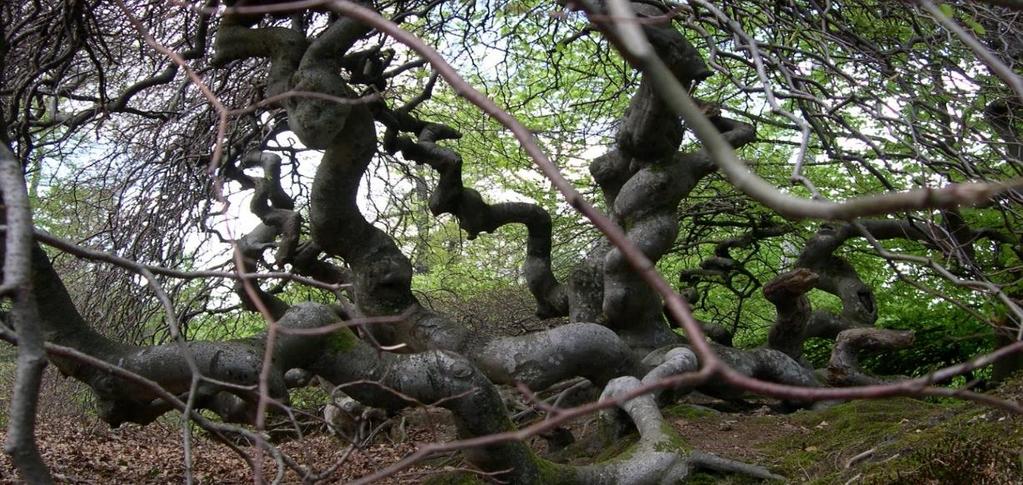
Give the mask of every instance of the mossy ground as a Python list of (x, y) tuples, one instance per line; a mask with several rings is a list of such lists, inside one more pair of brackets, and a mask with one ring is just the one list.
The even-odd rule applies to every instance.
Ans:
[[(664, 446), (679, 449), (697, 449), (765, 467), (795, 483), (837, 484), (856, 483), (952, 483), (975, 484), (1023, 483), (1023, 417), (974, 403), (947, 399), (920, 400), (905, 398), (850, 402), (817, 411), (808, 410), (785, 414), (761, 403), (740, 407), (706, 399), (669, 406), (663, 410), (667, 422), (678, 432), (679, 439), (665, 441)], [(90, 415), (42, 419), (39, 441), (46, 457), (56, 472), (90, 483), (111, 483), (114, 476), (124, 483), (144, 483), (181, 481), (180, 430), (175, 418), (143, 428), (133, 427), (111, 430)], [(447, 412), (423, 412), (408, 414), (408, 438), (397, 443), (377, 443), (351, 456), (349, 466), (339, 468), (336, 478), (344, 482), (409, 453), (417, 444), (455, 439)], [(544, 439), (532, 437), (529, 445), (554, 462), (581, 465), (626, 458), (635, 450), (636, 436), (609, 441), (602, 439), (593, 415), (569, 425), (577, 441), (558, 453), (544, 453)], [(233, 483), (249, 480), (246, 466), (226, 448), (197, 433), (197, 476), (215, 476)], [(457, 455), (447, 455), (391, 480), (387, 483), (493, 483), (476, 473), (452, 473), (452, 469), (466, 466)], [(330, 436), (322, 433), (302, 442), (284, 443), (283, 447), (302, 447), (302, 455), (317, 466), (332, 462), (344, 449)], [(1023, 375), (992, 392), (998, 397), (1023, 403)], [(746, 477), (698, 473), (689, 483), (755, 483)], [(322, 402), (323, 390), (311, 389), (292, 395), (295, 404)], [(14, 475), (8, 459), (0, 454), (0, 484)], [(128, 465), (107, 461), (103, 456), (122, 456)], [(68, 397), (68, 391), (62, 388), (46, 395)], [(58, 409), (51, 398), (44, 410), (52, 412)], [(5, 415), (0, 397), (0, 420)]]
[[(695, 448), (730, 458), (764, 466), (795, 483), (835, 484), (858, 483), (953, 483), (974, 484), (1023, 483), (1023, 417), (970, 402), (946, 399), (893, 398), (889, 399), (847, 402), (821, 410), (804, 410), (789, 414), (778, 413), (766, 406), (743, 412), (720, 412), (701, 406), (678, 404), (664, 409), (663, 413), (685, 442), (684, 448)], [(595, 451), (590, 440), (584, 437), (553, 459), (578, 465), (616, 459), (634, 443), (634, 439), (622, 440)], [(692, 477), (690, 483), (757, 483), (750, 478), (701, 472)], [(1023, 398), (1023, 380), (1022, 376), (994, 392), (1002, 398), (1019, 401)]]
[[(797, 483), (834, 484), (859, 483), (952, 483), (975, 484), (1023, 483), (1023, 417), (964, 401), (895, 398), (882, 400), (849, 402), (818, 411), (802, 411), (788, 415), (740, 416), (726, 414), (675, 420), (681, 434), (711, 426), (718, 426), (718, 444), (707, 444), (714, 434), (697, 434), (693, 446), (716, 448), (719, 454), (763, 465)], [(699, 473), (693, 483), (752, 483), (748, 478)], [(1023, 394), (1022, 378), (1008, 384), (995, 393), (1018, 402)], [(741, 446), (741, 453), (726, 453), (729, 441), (747, 436)], [(722, 427), (722, 419), (730, 419), (733, 423)]]

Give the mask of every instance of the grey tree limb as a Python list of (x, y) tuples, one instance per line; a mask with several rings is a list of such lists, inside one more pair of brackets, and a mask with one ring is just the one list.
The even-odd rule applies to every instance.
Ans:
[[(461, 174), (462, 158), (456, 151), (435, 144), (440, 139), (462, 136), (451, 128), (433, 123), (423, 123), (403, 113), (393, 113), (381, 118), (384, 123), (392, 122), (385, 137), (385, 148), (392, 140), (393, 149), (400, 150), (404, 158), (429, 166), (440, 174), (440, 180), (429, 201), (430, 210), (435, 215), (449, 213), (457, 217), (461, 228), (467, 232), (470, 240), (482, 232), (493, 232), (506, 224), (519, 223), (527, 227), (527, 252), (523, 268), (528, 287), (537, 302), (537, 314), (541, 319), (568, 315), (569, 311), (568, 297), (564, 287), (556, 278), (551, 268), (551, 248), (552, 226), (550, 215), (538, 205), (529, 203), (505, 203), (487, 204), (476, 190), (464, 187)], [(417, 131), (417, 140), (392, 134), (392, 131)]]
[(885, 379), (880, 378), (866, 374), (859, 366), (859, 353), (864, 351), (873, 352), (905, 348), (911, 346), (914, 341), (914, 333), (910, 331), (904, 331), (876, 328), (856, 328), (842, 331), (837, 338), (826, 371), (826, 379), (832, 386), (843, 386), (870, 385), (885, 382)]
[(52, 477), (38, 450), (34, 434), (39, 391), (46, 362), (38, 304), (33, 291), (32, 272), (33, 222), (21, 164), (4, 143), (0, 143), (0, 189), (5, 209), (3, 216), (7, 227), (3, 247), (3, 278), (0, 294), (13, 298), (9, 322), (3, 322), (12, 326), (20, 341), (16, 363), (15, 380), (9, 410), (7, 436), (4, 449), (11, 457), (23, 480), (33, 483), (52, 483)]

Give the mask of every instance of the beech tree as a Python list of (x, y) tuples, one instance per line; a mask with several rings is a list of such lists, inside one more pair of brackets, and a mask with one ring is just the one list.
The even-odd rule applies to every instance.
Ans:
[[(674, 483), (701, 467), (777, 479), (769, 470), (692, 449), (664, 420), (658, 408), (695, 390), (726, 400), (759, 393), (801, 408), (847, 399), (908, 395), (957, 396), (1019, 412), (1020, 404), (938, 384), (973, 371), (997, 379), (1012, 371), (1020, 343), (1020, 128), (1022, 45), (1018, 2), (726, 1), (575, 0), (567, 2), (351, 1), (347, 0), (198, 2), (68, 0), (3, 3), (0, 188), (4, 199), (4, 317), (0, 335), (19, 349), (6, 448), (29, 483), (52, 481), (32, 439), (38, 391), (45, 363), (91, 387), (104, 422), (146, 424), (173, 411), (222, 438), (231, 433), (248, 437), (256, 464), (266, 452), (311, 482), (318, 475), (280, 455), (263, 434), (268, 417), (288, 412), (289, 390), (322, 379), (364, 406), (391, 412), (423, 403), (449, 409), (461, 440), (430, 446), (364, 479), (379, 479), (438, 451), (460, 450), (473, 467), (509, 483)], [(434, 273), (420, 243), (449, 219), (475, 244), (516, 238), (520, 274), (545, 331), (481, 333), (427, 303), (415, 290), (416, 276)], [(971, 361), (906, 377), (874, 375), (860, 364), (861, 355), (913, 347), (913, 330), (886, 328), (877, 288), (919, 298), (919, 305), (951, 305), (994, 340), (957, 358)], [(639, 442), (614, 460), (583, 466), (557, 464), (539, 456), (522, 440), (597, 411), (606, 440), (638, 431)], [(536, 403), (548, 419), (519, 426), (508, 413), (500, 386), (516, 386), (527, 400), (546, 390), (595, 389), (600, 399), (574, 407)], [(232, 219), (243, 193), (259, 225), (242, 235)], [(806, 353), (810, 339), (834, 341), (824, 360)], [(485, 272), (501, 257), (479, 257), (462, 270)], [(254, 336), (227, 325), (241, 320), (261, 328)]]

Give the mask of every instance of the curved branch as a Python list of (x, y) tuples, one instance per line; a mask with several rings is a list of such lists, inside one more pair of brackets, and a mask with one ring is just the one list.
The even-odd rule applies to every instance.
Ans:
[[(713, 167), (705, 151), (690, 153), (674, 154), (668, 159), (644, 161), (626, 156), (624, 150), (608, 154), (593, 163), (591, 171), (604, 188), (616, 222), (625, 228), (626, 235), (650, 261), (657, 261), (670, 249), (678, 233), (677, 209), (680, 202)], [(606, 255), (603, 263), (604, 279), (603, 283), (604, 297), (602, 309), (612, 327), (619, 331), (630, 344), (650, 349), (671, 343), (672, 339), (662, 317), (660, 299), (634, 271), (619, 249), (613, 247)], [(728, 137), (739, 145), (754, 141), (752, 125), (717, 117), (718, 125), (727, 130)], [(624, 182), (619, 185), (613, 181), (609, 168), (625, 165), (625, 160), (637, 169), (622, 173)]]
[(858, 354), (862, 351), (876, 351), (906, 348), (912, 345), (914, 341), (914, 333), (910, 331), (903, 331), (875, 328), (858, 328), (842, 331), (838, 336), (828, 364), (826, 379), (832, 386), (858, 386), (879, 384), (885, 382), (883, 379), (865, 374), (859, 366)]
[[(677, 205), (713, 167), (708, 152), (677, 153), (685, 128), (657, 92), (650, 80), (644, 77), (627, 110), (616, 140), (618, 149), (594, 160), (589, 169), (602, 189), (611, 211), (612, 220), (624, 228), (626, 237), (652, 262), (658, 261), (675, 241), (678, 232)], [(602, 309), (610, 324), (633, 346), (650, 349), (671, 343), (675, 339), (663, 321), (660, 299), (633, 269), (619, 249), (613, 248), (605, 255)], [(665, 61), (675, 80), (688, 88), (710, 75), (698, 52), (670, 22), (659, 7), (638, 3), (634, 6), (644, 20), (641, 25), (657, 56)], [(755, 133), (751, 125), (721, 117), (717, 110), (708, 105), (704, 108), (713, 112), (715, 125), (737, 148), (754, 140)]]
[[(462, 160), (458, 153), (435, 143), (439, 138), (456, 138), (457, 132), (445, 126), (432, 123), (427, 124), (405, 123), (395, 122), (388, 131), (418, 129), (418, 142), (406, 137), (387, 136), (393, 141), (394, 149), (400, 150), (404, 158), (433, 167), (440, 175), (438, 186), (430, 198), (430, 209), (435, 216), (448, 213), (458, 218), (459, 226), (467, 232), (470, 240), (482, 232), (493, 232), (505, 224), (520, 223), (527, 227), (527, 250), (523, 271), (529, 290), (537, 300), (537, 317), (544, 318), (569, 315), (568, 297), (564, 287), (557, 280), (551, 268), (551, 248), (552, 224), (548, 212), (534, 203), (509, 203), (487, 204), (476, 190), (464, 187), (461, 174)], [(399, 121), (399, 116), (390, 116), (390, 120)]]
[(776, 320), (770, 329), (767, 342), (768, 347), (781, 351), (799, 361), (802, 357), (804, 341), (815, 334), (811, 329), (811, 305), (805, 294), (817, 284), (819, 278), (817, 274), (802, 268), (780, 275), (763, 287), (763, 293), (767, 300), (776, 306), (777, 312)]
[(837, 226), (824, 225), (806, 244), (795, 263), (795, 267), (809, 269), (818, 275), (817, 288), (839, 297), (842, 302), (842, 312), (839, 318), (843, 323), (834, 321), (833, 317), (826, 315), (815, 315), (820, 324), (835, 323), (833, 330), (822, 336), (831, 338), (844, 328), (873, 325), (877, 318), (877, 310), (873, 291), (863, 282), (855, 268), (844, 258), (835, 254), (838, 248), (850, 239), (869, 236), (876, 240), (901, 239), (918, 241), (926, 245), (940, 248), (947, 254), (954, 256), (964, 251), (978, 238), (986, 238), (998, 242), (1012, 245), (1013, 239), (996, 231), (974, 231), (968, 227), (955, 210), (943, 211), (946, 229), (930, 223), (922, 223), (906, 220), (867, 220), (858, 222), (868, 234), (863, 233), (854, 223)]
[[(49, 310), (40, 317), (41, 328), (49, 342), (76, 349), (86, 354), (111, 363), (159, 383), (171, 393), (182, 394), (191, 390), (193, 376), (193, 362), (203, 379), (198, 389), (197, 406), (211, 408), (230, 420), (251, 420), (256, 397), (254, 389), (259, 380), (264, 345), (262, 338), (242, 339), (224, 342), (188, 342), (184, 353), (179, 342), (158, 346), (142, 347), (122, 344), (109, 339), (93, 330), (73, 305), (66, 289), (42, 250), (35, 245), (32, 255), (32, 272), (33, 290), (38, 302)], [(81, 366), (74, 360), (53, 359), (53, 363), (64, 373), (88, 384), (97, 393), (102, 419), (114, 425), (124, 422), (147, 423), (169, 409), (166, 402), (157, 400), (150, 392), (124, 384), (107, 373), (90, 366)], [(269, 386), (271, 397), (286, 400), (287, 393), (283, 375), (290, 368), (299, 367), (304, 356), (315, 351), (315, 345), (305, 337), (281, 336), (275, 343)], [(300, 325), (325, 326), (339, 319), (338, 315), (323, 305), (299, 305), (282, 310), (280, 326)], [(235, 395), (239, 399), (225, 399), (223, 392)]]
[[(281, 231), (274, 227), (265, 224), (261, 224), (252, 231), (235, 241), (240, 256), (241, 264), (240, 273), (252, 273), (258, 270), (258, 263), (267, 248), (273, 246)], [(289, 307), (287, 303), (274, 295), (262, 289), (258, 283), (252, 280), (246, 281), (239, 279), (234, 282), (234, 290), (241, 300), (243, 306), (247, 311), (260, 312), (259, 306), (250, 295), (250, 291), (262, 302), (272, 318), (279, 319)]]
[(253, 58), (271, 58), (268, 94), (272, 96), (287, 91), (291, 76), (297, 71), (303, 54), (308, 46), (308, 41), (302, 33), (287, 28), (273, 27), (252, 29), (227, 15), (218, 30), (214, 42), (215, 52), (209, 63), (216, 67), (223, 67), (232, 61)]
[(634, 15), (623, 0), (611, 0), (610, 5), (620, 7), (617, 15), (621, 18), (608, 33), (618, 44), (625, 56), (651, 79), (668, 106), (677, 114), (683, 117), (721, 170), (736, 188), (787, 218), (812, 218), (824, 220), (851, 220), (859, 217), (925, 209), (938, 209), (985, 204), (1009, 193), (1023, 188), (1023, 177), (1003, 182), (951, 184), (939, 189), (928, 188), (901, 192), (892, 192), (850, 199), (843, 202), (809, 200), (785, 194), (754, 173), (739, 159), (730, 143), (720, 134), (712, 121), (692, 98), (683, 84), (678, 81), (670, 67), (661, 60), (650, 42), (634, 20)]

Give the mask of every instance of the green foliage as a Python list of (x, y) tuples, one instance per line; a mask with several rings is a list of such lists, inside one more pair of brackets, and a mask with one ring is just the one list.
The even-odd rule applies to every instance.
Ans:
[[(704, 13), (677, 12), (691, 42), (704, 52), (735, 52), (743, 55), (708, 55), (718, 73), (695, 87), (695, 96), (720, 105), (724, 114), (755, 123), (759, 140), (739, 152), (757, 174), (795, 196), (835, 199), (983, 178), (1005, 179), (1014, 171), (991, 138), (991, 129), (980, 114), (998, 91), (988, 89), (991, 77), (966, 46), (949, 44), (937, 52), (919, 39), (938, 38), (941, 27), (908, 14), (905, 4), (867, 0), (834, 4), (819, 12), (820, 6), (795, 2), (794, 7), (840, 19), (848, 33), (794, 27), (769, 8), (728, 6), (745, 32), (763, 47), (786, 46), (770, 53), (789, 71), (761, 74), (723, 23)], [(473, 84), (524, 123), (567, 178), (598, 206), (603, 202), (587, 170), (589, 161), (610, 148), (639, 76), (575, 11), (550, 15), (551, 3), (537, 0), (447, 3), (403, 25), (440, 49)], [(438, 175), (431, 169), (381, 155), (378, 170), (364, 185), (377, 182), (375, 222), (393, 235), (414, 265), (413, 287), (422, 301), (475, 299), (521, 288), (526, 231), (518, 224), (469, 240), (451, 216), (433, 217), (426, 206)], [(924, 265), (890, 264), (864, 241), (852, 241), (838, 251), (876, 292), (880, 327), (914, 330), (917, 346), (863, 361), (876, 373), (919, 375), (991, 349), (988, 321), (1004, 316), (1004, 308), (969, 290), (950, 284)], [(553, 269), (563, 282), (599, 237), (545, 180), (511, 134), (441, 82), (429, 100), (415, 109), (414, 115), (458, 128), (463, 138), (442, 142), (462, 155), (464, 185), (477, 189), (488, 202), (532, 201), (547, 209), (553, 219)], [(38, 226), (60, 236), (79, 240), (107, 230), (107, 219), (125, 203), (149, 211), (145, 201), (169, 199), (148, 186), (120, 184), (83, 156), (69, 157), (66, 148), (109, 157), (105, 148), (55, 127), (35, 133), (40, 146), (31, 161), (30, 187)], [(776, 311), (759, 290), (777, 274), (791, 269), (800, 250), (821, 224), (789, 221), (792, 232), (730, 250), (748, 273), (696, 284), (695, 316), (732, 330), (738, 347), (763, 345)], [(657, 267), (680, 290), (691, 289), (678, 275), (714, 256), (716, 243), (742, 235), (752, 221), (785, 222), (738, 192), (722, 177), (712, 174), (699, 184), (678, 210), (681, 228), (676, 246)], [(164, 314), (141, 282), (123, 274), (99, 278), (91, 264), (68, 264), (67, 279), (94, 321), (118, 321), (112, 327), (136, 341), (166, 341)], [(213, 340), (257, 335), (267, 327), (261, 316), (227, 310), (191, 316), (183, 322), (188, 338)], [(977, 276), (954, 255), (916, 243), (885, 241), (883, 247), (911, 256), (932, 258), (965, 279)], [(175, 301), (212, 302), (229, 309), (238, 300), (229, 289), (182, 282), (174, 288)], [(387, 104), (397, 106), (419, 94), (430, 74), (427, 69), (411, 69), (387, 88)], [(978, 241), (975, 258), (980, 268), (1016, 268), (1022, 261), (1011, 248)], [(800, 131), (782, 109), (812, 124), (801, 175), (814, 182), (819, 194), (791, 180)], [(962, 211), (970, 225), (1013, 233), (1013, 223), (996, 207)], [(974, 11), (961, 4), (943, 3), (940, 11), (982, 36), (988, 31)], [(174, 248), (154, 239), (157, 253), (174, 253), (167, 259), (184, 269), (203, 266), (180, 241), (190, 236), (181, 234)], [(274, 290), (285, 302), (333, 301), (329, 293), (290, 284)], [(1011, 295), (1023, 293), (1019, 271), (1007, 270), (991, 277)], [(806, 345), (806, 358), (816, 366), (826, 363), (831, 343), (813, 340)], [(837, 298), (818, 290), (808, 295), (815, 310), (841, 311)], [(115, 278), (123, 291), (102, 305), (91, 291), (110, 288)], [(110, 243), (101, 238), (95, 244), (114, 252), (136, 248), (129, 242)], [(797, 88), (776, 92), (775, 109), (757, 85)], [(692, 136), (686, 136), (682, 152), (701, 148)], [(941, 215), (921, 212), (919, 222), (940, 221)], [(109, 173), (128, 172), (132, 165), (113, 165)], [(922, 143), (938, 134), (941, 143)], [(154, 260), (152, 254), (124, 254)]]
[(254, 336), (266, 331), (266, 322), (260, 314), (244, 312), (228, 316), (211, 315), (198, 317), (189, 323), (187, 335), (192, 340), (224, 340), (234, 338), (241, 338)]
[[(876, 292), (879, 314), (878, 327), (914, 331), (916, 341), (912, 347), (863, 359), (864, 368), (881, 375), (897, 374), (915, 376), (920, 376), (942, 367), (950, 366), (991, 350), (993, 346), (993, 332), (987, 321), (982, 321), (962, 308), (938, 299), (922, 298), (918, 290), (904, 284), (893, 284)], [(936, 279), (929, 279), (930, 283), (947, 292), (956, 299), (971, 299), (970, 293)], [(973, 377), (983, 377), (984, 372), (978, 372)]]
[(525, 230), (516, 226), (502, 228), (497, 234), (487, 234), (468, 242), (455, 222), (450, 221), (430, 233), (425, 243), (426, 251), (421, 254), (419, 265), (429, 270), (413, 275), (413, 284), (416, 289), (428, 293), (442, 291), (470, 297), (497, 289), (513, 285), (517, 282), (519, 270), (525, 255)]
[(329, 391), (320, 386), (307, 386), (303, 387), (295, 388), (289, 390), (289, 397), (290, 405), (296, 409), (306, 410), (313, 413), (317, 413), (319, 408), (330, 402), (331, 398)]

